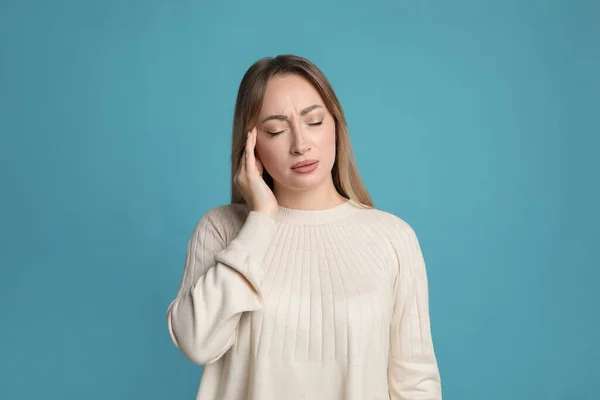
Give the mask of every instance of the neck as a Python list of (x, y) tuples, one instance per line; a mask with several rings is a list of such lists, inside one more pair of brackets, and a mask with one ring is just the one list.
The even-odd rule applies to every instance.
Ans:
[(274, 194), (280, 206), (290, 209), (313, 211), (329, 209), (344, 203), (347, 199), (338, 193), (334, 185), (331, 177), (318, 186), (303, 190), (299, 189), (281, 188), (276, 183)]

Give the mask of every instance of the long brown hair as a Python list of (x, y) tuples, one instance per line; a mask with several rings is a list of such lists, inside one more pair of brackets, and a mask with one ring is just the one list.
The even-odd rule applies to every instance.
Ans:
[[(265, 57), (255, 62), (244, 75), (240, 84), (236, 102), (233, 122), (231, 164), (231, 203), (246, 203), (234, 181), (245, 146), (247, 132), (255, 125), (260, 112), (268, 81), (272, 76), (288, 73), (300, 75), (309, 81), (319, 93), (335, 122), (336, 142), (336, 155), (332, 173), (333, 183), (339, 194), (364, 206), (373, 207), (373, 202), (360, 177), (352, 149), (346, 120), (340, 103), (331, 85), (319, 68), (307, 59), (294, 55), (279, 55), (275, 57)], [(274, 184), (272, 178), (265, 169), (263, 177), (270, 188), (274, 191)]]

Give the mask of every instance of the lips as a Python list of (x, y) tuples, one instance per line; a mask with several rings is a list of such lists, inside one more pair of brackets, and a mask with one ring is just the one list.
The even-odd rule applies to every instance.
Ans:
[(296, 163), (290, 168), (294, 169), (306, 166), (311, 165), (317, 162), (317, 160), (307, 160)]

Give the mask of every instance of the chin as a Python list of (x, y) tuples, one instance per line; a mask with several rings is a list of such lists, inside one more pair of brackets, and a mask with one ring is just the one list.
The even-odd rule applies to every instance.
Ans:
[(291, 189), (298, 190), (306, 190), (318, 186), (324, 182), (328, 177), (322, 173), (314, 174), (308, 174), (304, 175), (291, 172), (291, 175), (286, 177), (285, 181), (285, 185)]

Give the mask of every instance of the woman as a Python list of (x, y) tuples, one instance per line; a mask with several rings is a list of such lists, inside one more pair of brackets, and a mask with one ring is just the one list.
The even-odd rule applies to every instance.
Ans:
[(169, 330), (174, 343), (192, 362), (205, 365), (197, 397), (202, 400), (383, 399), (441, 399), (441, 385), (430, 329), (427, 280), (424, 260), (415, 233), (405, 221), (391, 214), (375, 209), (358, 173), (352, 153), (346, 122), (340, 103), (322, 72), (312, 62), (297, 56), (285, 55), (258, 60), (244, 75), (238, 92), (233, 127), (231, 204), (213, 208), (201, 217), (190, 240), (181, 286), (167, 313)]

